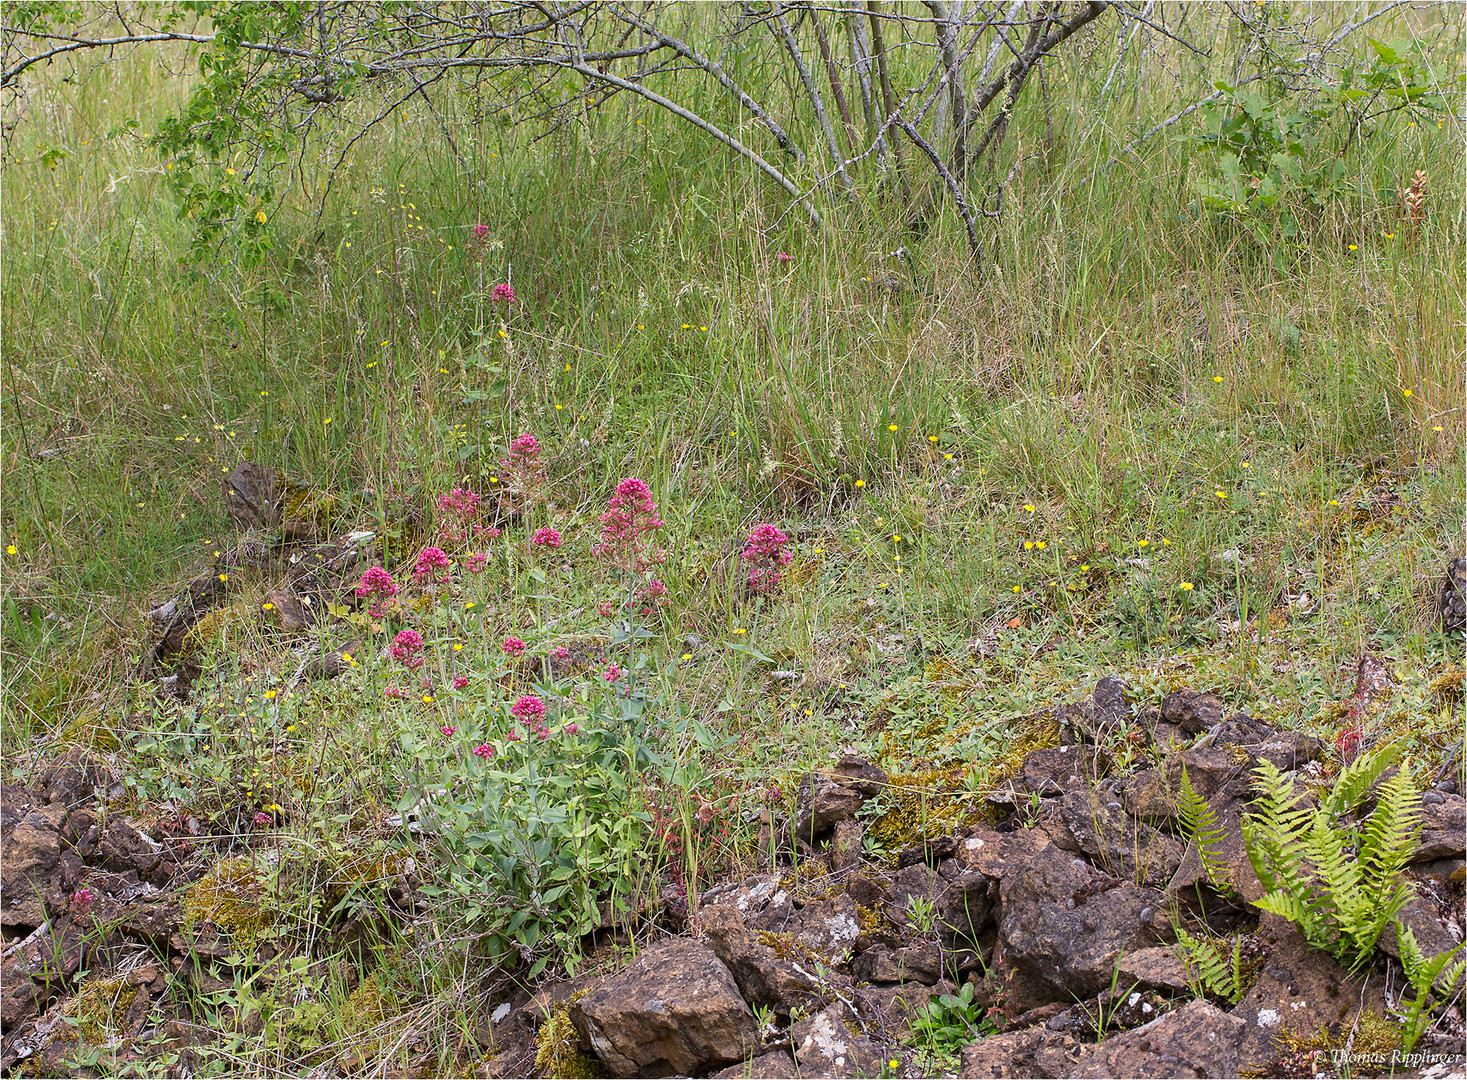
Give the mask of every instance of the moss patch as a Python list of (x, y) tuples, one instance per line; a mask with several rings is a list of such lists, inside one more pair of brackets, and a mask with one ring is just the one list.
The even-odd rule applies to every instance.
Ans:
[(193, 923), (208, 921), (227, 931), (234, 940), (243, 944), (252, 943), (262, 929), (274, 922), (275, 915), (268, 902), (271, 890), (260, 876), (258, 863), (246, 857), (234, 857), (221, 862), (208, 874), (190, 886), (183, 896), (183, 908), (186, 918)]
[(579, 1034), (569, 1016), (570, 1000), (555, 1005), (536, 1033), (535, 1074), (547, 1078), (578, 1078), (601, 1077), (606, 1075), (601, 1063), (583, 1048)]
[(128, 985), (125, 976), (87, 981), (81, 984), (77, 993), (65, 1007), (65, 1015), (76, 1019), (76, 1029), (80, 1039), (93, 1045), (106, 1045), (120, 1037), (123, 1021), (139, 991), (139, 986)]

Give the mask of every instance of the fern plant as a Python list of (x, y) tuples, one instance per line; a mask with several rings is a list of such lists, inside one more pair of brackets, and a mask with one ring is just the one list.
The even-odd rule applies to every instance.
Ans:
[(1222, 859), (1221, 848), (1225, 832), (1215, 812), (1205, 798), (1198, 794), (1191, 782), (1185, 766), (1183, 764), (1178, 809), (1187, 838), (1195, 845), (1208, 882), (1221, 893), (1232, 893), (1231, 870)]
[(1414, 992), (1414, 1000), (1406, 1006), (1402, 1037), (1402, 1051), (1408, 1054), (1426, 1030), (1432, 1010), (1436, 1004), (1436, 992), (1438, 988), (1450, 994), (1467, 971), (1467, 959), (1455, 959), (1462, 951), (1463, 945), (1428, 959), (1424, 956), (1410, 928), (1397, 921), (1396, 932), (1402, 966)]
[(1421, 799), (1402, 770), (1380, 787), (1376, 808), (1361, 828), (1342, 816), (1347, 808), (1356, 804), (1371, 784), (1363, 777), (1377, 778), (1386, 766), (1376, 759), (1344, 773), (1317, 810), (1299, 805), (1305, 794), (1270, 762), (1260, 762), (1254, 775), (1263, 795), (1241, 825), (1246, 850), (1266, 894), (1255, 905), (1295, 922), (1308, 941), (1355, 971), (1370, 960), (1381, 934), (1411, 897), (1411, 888), (1400, 876), (1419, 842)]
[(1209, 995), (1222, 999), (1232, 1006), (1240, 1002), (1247, 990), (1243, 969), (1242, 952), (1243, 940), (1241, 936), (1234, 939), (1230, 952), (1226, 951), (1226, 942), (1212, 939), (1195, 937), (1179, 926), (1175, 930), (1178, 942), (1186, 951), (1185, 963), (1194, 995), (1199, 998)]

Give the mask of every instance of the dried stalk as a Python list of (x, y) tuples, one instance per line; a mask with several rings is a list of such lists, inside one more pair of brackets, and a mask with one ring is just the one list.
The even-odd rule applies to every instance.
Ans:
[(781, 11), (775, 14), (775, 25), (809, 97), (819, 125), (824, 136), (842, 186), (849, 193), (855, 189), (845, 167), (845, 157), (838, 143), (820, 94), (818, 84), (811, 74), (796, 40)]

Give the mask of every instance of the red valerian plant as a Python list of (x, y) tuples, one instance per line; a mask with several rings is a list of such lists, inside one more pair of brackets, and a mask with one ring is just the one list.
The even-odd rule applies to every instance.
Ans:
[(741, 553), (741, 558), (750, 564), (747, 585), (752, 592), (761, 593), (771, 591), (779, 585), (783, 578), (782, 569), (793, 561), (793, 553), (788, 550), (789, 538), (773, 524), (762, 524), (752, 530)]
[(594, 554), (631, 573), (639, 573), (666, 559), (666, 551), (656, 546), (651, 535), (664, 526), (647, 485), (639, 479), (627, 478), (619, 483), (605, 513), (600, 518), (602, 525), (601, 543), (593, 549)]

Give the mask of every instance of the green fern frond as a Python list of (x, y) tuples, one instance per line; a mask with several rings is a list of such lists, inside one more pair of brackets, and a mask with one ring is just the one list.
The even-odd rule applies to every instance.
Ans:
[(1244, 819), (1241, 826), (1248, 855), (1265, 893), (1281, 890), (1303, 896), (1307, 888), (1301, 876), (1300, 859), (1310, 812), (1297, 806), (1304, 794), (1295, 790), (1293, 777), (1284, 775), (1272, 762), (1264, 760), (1255, 768), (1255, 782), (1261, 791), (1254, 808)]
[(1210, 884), (1222, 892), (1232, 892), (1231, 869), (1222, 861), (1221, 848), (1225, 833), (1216, 814), (1205, 799), (1196, 792), (1184, 764), (1178, 803), (1179, 811), (1186, 835), (1196, 846), (1202, 866)]
[(1400, 757), (1401, 743), (1391, 742), (1361, 756), (1344, 768), (1337, 778), (1322, 808), (1331, 818), (1336, 818), (1354, 809), (1367, 795), (1370, 788), (1384, 771)]
[(1234, 940), (1231, 951), (1225, 953), (1223, 947), (1226, 943), (1190, 935), (1180, 927), (1176, 927), (1178, 941), (1187, 953), (1184, 959), (1196, 997), (1212, 994), (1234, 1005), (1241, 1000), (1247, 990), (1242, 984), (1241, 937)]
[(1414, 999), (1407, 1005), (1402, 1034), (1402, 1050), (1408, 1054), (1426, 1030), (1432, 1010), (1436, 1003), (1435, 991), (1451, 994), (1467, 970), (1467, 959), (1452, 960), (1464, 949), (1462, 945), (1427, 960), (1409, 927), (1397, 921), (1395, 926), (1402, 967), (1414, 992)]

